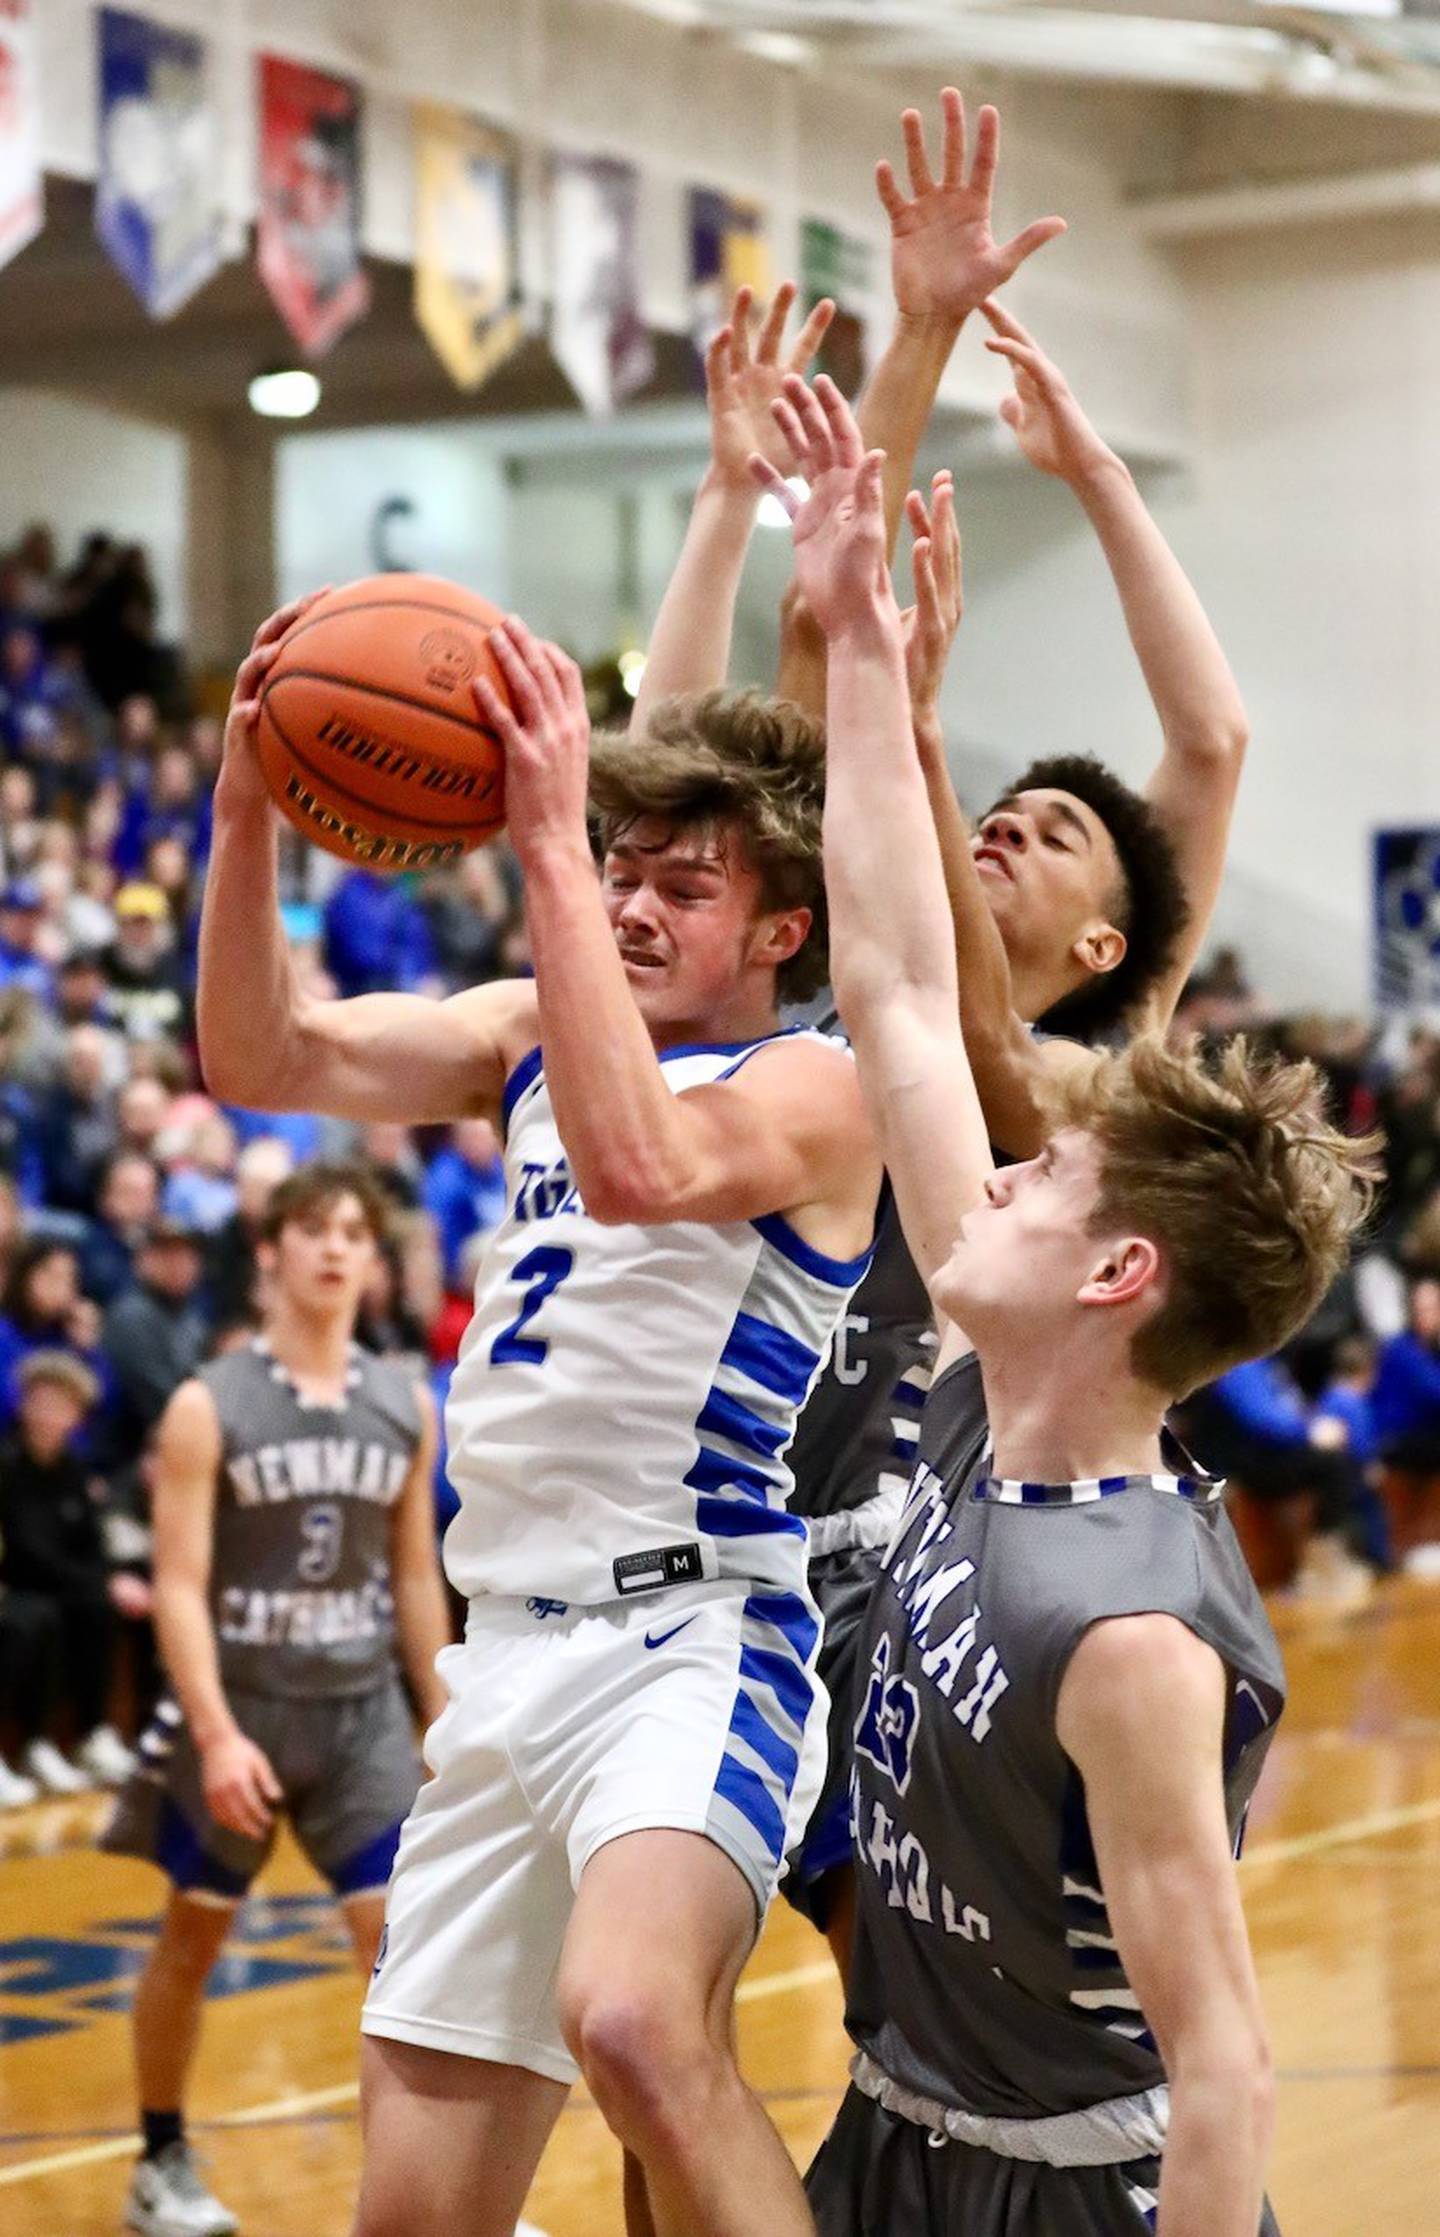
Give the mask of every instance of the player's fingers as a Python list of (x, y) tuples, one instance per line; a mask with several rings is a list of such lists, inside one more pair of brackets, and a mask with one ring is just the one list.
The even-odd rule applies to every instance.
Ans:
[(815, 356), (836, 314), (836, 304), (832, 299), (822, 298), (812, 309), (800, 331), (788, 362), (788, 369), (801, 374), (806, 370)]
[(708, 344), (704, 357), (705, 379), (707, 398), (713, 400), (724, 384), (727, 375), (732, 369), (731, 345), (733, 338), (733, 329), (728, 324), (719, 329)]
[(797, 412), (785, 397), (772, 400), (771, 414), (784, 438), (796, 466), (806, 466), (809, 462), (809, 443)]
[(262, 1751), (257, 1751), (258, 1757), (257, 1769), (259, 1791), (263, 1801), (277, 1806), (283, 1799), (283, 1790), (272, 1764)]
[[(946, 87), (941, 91), (942, 131), (942, 182), (947, 188), (963, 187), (965, 175), (966, 124), (963, 100), (959, 90), (953, 87)], [(982, 129), (986, 110), (981, 110)]]
[(750, 318), (754, 298), (752, 287), (743, 284), (737, 291), (729, 323), (731, 365), (736, 372), (743, 371), (750, 362)]
[(561, 651), (557, 657), (557, 669), (567, 713), (572, 721), (588, 729), (589, 711), (582, 671), (577, 661)]
[(882, 159), (876, 163), (875, 181), (878, 194), (887, 215), (893, 221), (903, 215), (908, 206), (907, 199), (900, 189), (891, 162)]
[(1007, 278), (1012, 275), (1025, 260), (1050, 241), (1067, 231), (1066, 221), (1058, 216), (1051, 216), (1036, 221), (1012, 238), (998, 253)]
[(814, 393), (827, 421), (836, 457), (843, 466), (859, 465), (865, 454), (859, 427), (842, 392), (829, 376), (822, 374), (816, 378)]
[[(799, 511), (800, 500), (790, 488), (785, 478), (773, 464), (759, 453), (751, 453), (747, 460), (747, 467), (751, 480), (763, 491), (776, 497), (784, 507), (792, 520)], [(777, 417), (784, 406), (771, 406)]]
[(802, 427), (807, 451), (816, 471), (822, 471), (834, 463), (833, 446), (830, 423), (812, 388), (797, 376), (787, 375), (784, 383), (785, 397), (794, 410)]
[(922, 119), (918, 110), (908, 109), (903, 112), (901, 121), (912, 193), (917, 197), (934, 188), (935, 181), (931, 171), (925, 144)]
[(787, 319), (796, 298), (797, 290), (795, 282), (787, 280), (778, 286), (760, 327), (756, 342), (755, 359), (757, 363), (778, 364), (779, 352)]
[(920, 492), (912, 490), (907, 493), (905, 507), (907, 518), (913, 536), (917, 541), (931, 534), (931, 524), (925, 501)]
[(472, 692), (484, 724), (508, 749), (518, 741), (520, 732), (512, 707), (496, 688), (488, 677), (480, 676), (472, 680)]
[[(535, 716), (552, 719), (561, 709), (562, 701), (549, 656), (553, 649), (535, 636), (518, 616), (507, 616), (501, 631), (529, 696), (529, 704)], [(512, 694), (516, 694), (515, 672), (507, 668)]]
[(1013, 314), (996, 296), (991, 295), (983, 299), (980, 306), (983, 315), (997, 334), (1034, 346), (1034, 339)]
[(875, 449), (866, 454), (861, 462), (855, 485), (857, 502), (863, 508), (879, 510), (883, 507), (882, 484), (883, 471), (887, 455), (883, 449)]
[(975, 154), (970, 177), (971, 189), (988, 201), (992, 194), (998, 163), (1000, 132), (999, 114), (994, 107), (988, 104), (982, 107), (978, 115)]
[(1021, 420), (1022, 408), (1018, 398), (1012, 390), (1002, 398), (998, 408), (1000, 418), (1013, 430), (1017, 430)]
[(252, 650), (276, 642), (323, 597), (329, 595), (329, 585), (291, 601), (272, 614), (261, 624), (252, 641)]
[(933, 556), (933, 544), (929, 537), (918, 539), (912, 553), (912, 569), (915, 588), (918, 617), (922, 628), (927, 630), (938, 621), (939, 601)]

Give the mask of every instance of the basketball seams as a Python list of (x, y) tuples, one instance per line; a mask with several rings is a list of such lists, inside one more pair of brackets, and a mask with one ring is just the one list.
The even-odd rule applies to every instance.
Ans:
[[(386, 700), (410, 707), (438, 721), (444, 721), (461, 728), (470, 736), (488, 739), (499, 750), (503, 750), (501, 739), (477, 721), (437, 706), (430, 700), (375, 684), (343, 673), (324, 672), (289, 667), (267, 681), (261, 695), (262, 705), (272, 692), (289, 681), (321, 682), (358, 693), (367, 699)], [(396, 740), (397, 749), (424, 759), (426, 750)], [(494, 775), (491, 771), (490, 780), (493, 789)]]
[(326, 612), (316, 611), (292, 626), (280, 641), (281, 649), (294, 643), (300, 635), (326, 623), (364, 612), (402, 610), (443, 616), (475, 632), (483, 639), (494, 625), (477, 620), (473, 612), (421, 599), (377, 598), (354, 601)]
[[(261, 714), (267, 714), (280, 742), (297, 767), (303, 770), (322, 795), (330, 793), (352, 805), (372, 820), (394, 815), (420, 831), (440, 833), (463, 841), (470, 826), (453, 818), (433, 819), (412, 815), (402, 806), (380, 803), (356, 792), (339, 781), (329, 766), (320, 767), (298, 748), (269, 702), (271, 694), (268, 687), (261, 700)], [(498, 820), (486, 826), (468, 843), (478, 847), (502, 828), (502, 821)], [(373, 835), (379, 839), (388, 839), (395, 835), (378, 829)], [(314, 680), (346, 682), (344, 678), (310, 678)]]

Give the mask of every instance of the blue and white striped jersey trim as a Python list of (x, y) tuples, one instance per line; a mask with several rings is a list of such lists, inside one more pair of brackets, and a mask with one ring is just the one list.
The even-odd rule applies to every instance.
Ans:
[(1151, 1488), (1195, 1503), (1209, 1505), (1223, 1496), (1226, 1480), (1197, 1474), (1138, 1474), (1078, 1480), (1070, 1483), (1050, 1484), (989, 1477), (978, 1480), (971, 1494), (973, 1499), (1014, 1505), (1035, 1506), (1073, 1505), (1096, 1501), (1135, 1488)]

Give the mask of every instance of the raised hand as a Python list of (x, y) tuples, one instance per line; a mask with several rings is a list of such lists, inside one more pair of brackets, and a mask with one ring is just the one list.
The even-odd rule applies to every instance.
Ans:
[(519, 618), (511, 615), (487, 640), (506, 684), (504, 694), (485, 676), (471, 685), (483, 720), (504, 745), (507, 823), (515, 850), (522, 862), (546, 845), (579, 846), (588, 855), (586, 809), (590, 724), (580, 669), (559, 647), (536, 638)]
[(781, 470), (760, 452), (752, 455), (749, 469), (758, 486), (775, 494), (792, 519), (797, 584), (818, 625), (830, 636), (893, 600), (888, 575), (881, 481), (884, 452), (865, 450), (855, 418), (836, 385), (822, 374), (812, 390), (798, 376), (786, 375), (783, 397), (772, 405), (773, 418), (788, 450), (790, 469), (810, 485), (803, 502), (791, 491)]
[(916, 602), (902, 614), (908, 679), (915, 730), (939, 728), (939, 696), (947, 661), (963, 612), (961, 539), (955, 509), (953, 475), (944, 469), (933, 476), (929, 510), (919, 492), (910, 492), (905, 506), (914, 538), (913, 561)]
[(1115, 462), (1115, 455), (1095, 431), (1058, 369), (1024, 328), (998, 304), (988, 300), (980, 306), (994, 331), (986, 342), (987, 349), (1009, 361), (1014, 379), (1014, 390), (1001, 401), (1000, 415), (1013, 432), (1031, 465), (1074, 486), (1083, 482), (1095, 471)]
[(892, 230), (892, 286), (901, 317), (950, 319), (957, 325), (995, 289), (1007, 282), (1027, 257), (1067, 229), (1058, 215), (1036, 220), (1003, 245), (996, 242), (991, 227), (992, 200), (999, 153), (999, 116), (988, 104), (978, 112), (974, 160), (966, 177), (966, 124), (962, 97), (955, 88), (945, 88), (941, 96), (943, 127), (940, 179), (931, 172), (920, 112), (910, 108), (902, 117), (911, 195), (904, 195), (888, 160), (876, 164), (876, 184)]
[(822, 299), (809, 314), (787, 355), (781, 356), (785, 327), (798, 290), (792, 281), (782, 282), (751, 346), (753, 292), (748, 286), (738, 289), (729, 322), (714, 336), (705, 356), (706, 393), (711, 422), (712, 470), (721, 481), (736, 488), (750, 486), (748, 461), (755, 453), (781, 465), (786, 455), (769, 407), (781, 396), (786, 373), (802, 375), (808, 370), (836, 313), (833, 300)]
[(223, 770), (231, 775), (239, 768), (262, 783), (255, 748), (255, 732), (263, 683), (284, 636), (328, 591), (329, 585), (289, 603), (263, 621), (255, 632), (249, 652), (239, 668), (228, 709), (224, 733)]

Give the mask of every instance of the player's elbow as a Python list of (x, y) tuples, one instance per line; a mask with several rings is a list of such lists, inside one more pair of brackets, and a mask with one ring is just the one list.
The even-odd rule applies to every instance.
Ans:
[(587, 1214), (602, 1226), (657, 1225), (683, 1215), (687, 1194), (684, 1177), (659, 1160), (631, 1159), (602, 1161), (581, 1181), (581, 1193)]
[(1237, 696), (1230, 704), (1207, 709), (1172, 734), (1168, 744), (1187, 762), (1196, 767), (1202, 766), (1231, 775), (1238, 774), (1250, 742), (1251, 730), (1246, 709)]
[(1188, 2096), (1194, 2104), (1203, 2101), (1213, 2108), (1214, 2119), (1239, 2146), (1244, 2146), (1262, 2161), (1268, 2151), (1275, 2126), (1276, 2092), (1272, 2052), (1265, 2027), (1258, 2015), (1238, 2015), (1222, 2035), (1178, 2045), (1168, 2063), (1175, 2100)]

